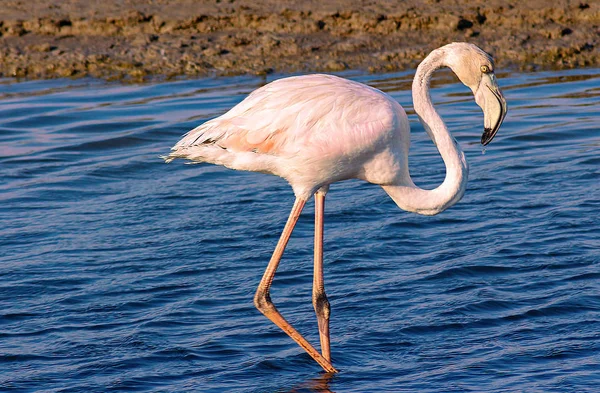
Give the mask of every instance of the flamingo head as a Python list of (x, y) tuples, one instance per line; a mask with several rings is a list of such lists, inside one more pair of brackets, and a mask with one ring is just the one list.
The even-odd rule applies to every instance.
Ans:
[(507, 103), (497, 83), (496, 77), (494, 73), (495, 68), (493, 58), (488, 54), (473, 44), (465, 43), (453, 43), (445, 46), (446, 59), (446, 63), (454, 72), (463, 83), (472, 90), (476, 102), (484, 112), (484, 131), (480, 142), (485, 146), (490, 143), (497, 133), (507, 113)]

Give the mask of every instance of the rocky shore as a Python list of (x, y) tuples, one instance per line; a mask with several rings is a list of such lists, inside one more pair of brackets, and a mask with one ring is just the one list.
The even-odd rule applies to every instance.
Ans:
[(330, 1), (221, 0), (205, 1), (179, 0), (72, 1), (4, 0), (0, 9), (0, 76), (30, 79), (85, 76), (136, 81), (180, 76), (250, 74), (260, 75), (274, 72), (337, 71), (359, 69), (375, 72), (393, 71), (415, 67), (430, 50), (453, 41), (472, 42), (494, 55), (499, 67), (520, 69), (600, 67), (600, 1), (501, 1), (497, 0), (361, 1), (340, 0)]

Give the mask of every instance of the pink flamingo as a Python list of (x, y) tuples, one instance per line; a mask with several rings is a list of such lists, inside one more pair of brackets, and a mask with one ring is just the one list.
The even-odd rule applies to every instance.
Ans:
[[(446, 175), (442, 184), (433, 190), (424, 190), (414, 184), (409, 174), (408, 159), (410, 140), (410, 126), (404, 109), (388, 95), (372, 87), (331, 75), (307, 75), (276, 80), (254, 91), (245, 99), (222, 116), (206, 122), (186, 134), (164, 159), (169, 162), (176, 158), (213, 163), (234, 169), (274, 174), (287, 180), (293, 188), (296, 198), (287, 222), (256, 292), (254, 303), (259, 310), (293, 339), (327, 372), (337, 372), (331, 363), (329, 326), (330, 306), (325, 293), (323, 278), (323, 220), (325, 196), (331, 183), (352, 178), (358, 178), (381, 186), (401, 209), (424, 215), (436, 215), (458, 202), (465, 192), (468, 174), (468, 165), (459, 146), (432, 105), (429, 90), (430, 79), (435, 69), (448, 66), (472, 92), (484, 115), (484, 131), (480, 142), (485, 146), (494, 138), (506, 114), (506, 102), (496, 82), (493, 59), (475, 45), (464, 43), (452, 43), (431, 52), (417, 68), (412, 87), (414, 109), (425, 129), (436, 146), (446, 166)], [(271, 301), (270, 288), (279, 263), (292, 231), (307, 200), (315, 195), (315, 226), (313, 303), (317, 316), (321, 347), (321, 354), (295, 329), (282, 316)]]

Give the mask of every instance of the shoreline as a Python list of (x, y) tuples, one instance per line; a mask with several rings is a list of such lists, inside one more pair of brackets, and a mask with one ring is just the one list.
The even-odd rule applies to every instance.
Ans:
[(45, 79), (64, 77), (88, 77), (139, 82), (159, 78), (232, 75), (263, 75), (272, 73), (362, 71), (376, 73), (413, 69), (431, 50), (453, 41), (472, 42), (493, 55), (499, 68), (525, 70), (600, 67), (600, 3), (559, 0), (550, 5), (540, 0), (530, 0), (525, 6), (519, 2), (473, 0), (467, 3), (443, 0), (397, 2), (388, 0), (374, 2), (341, 0), (321, 4), (311, 0), (298, 4), (285, 1), (263, 0), (253, 1), (131, 0), (127, 2), (113, 0), (91, 5), (83, 1), (48, 4), (40, 0), (23, 1), (9, 0), (0, 12), (0, 78)]

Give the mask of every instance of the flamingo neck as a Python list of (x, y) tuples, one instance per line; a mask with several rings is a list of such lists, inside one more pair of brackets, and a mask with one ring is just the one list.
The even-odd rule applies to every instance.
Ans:
[(442, 184), (433, 190), (424, 190), (415, 185), (410, 176), (403, 185), (396, 185), (382, 186), (400, 208), (408, 211), (426, 215), (435, 215), (450, 207), (459, 201), (465, 193), (468, 176), (468, 166), (464, 154), (457, 142), (450, 134), (445, 124), (433, 106), (429, 92), (431, 77), (434, 71), (446, 65), (445, 60), (445, 52), (441, 50), (435, 50), (420, 64), (417, 69), (412, 88), (414, 109), (426, 131), (436, 146), (445, 164), (446, 170), (446, 175)]

